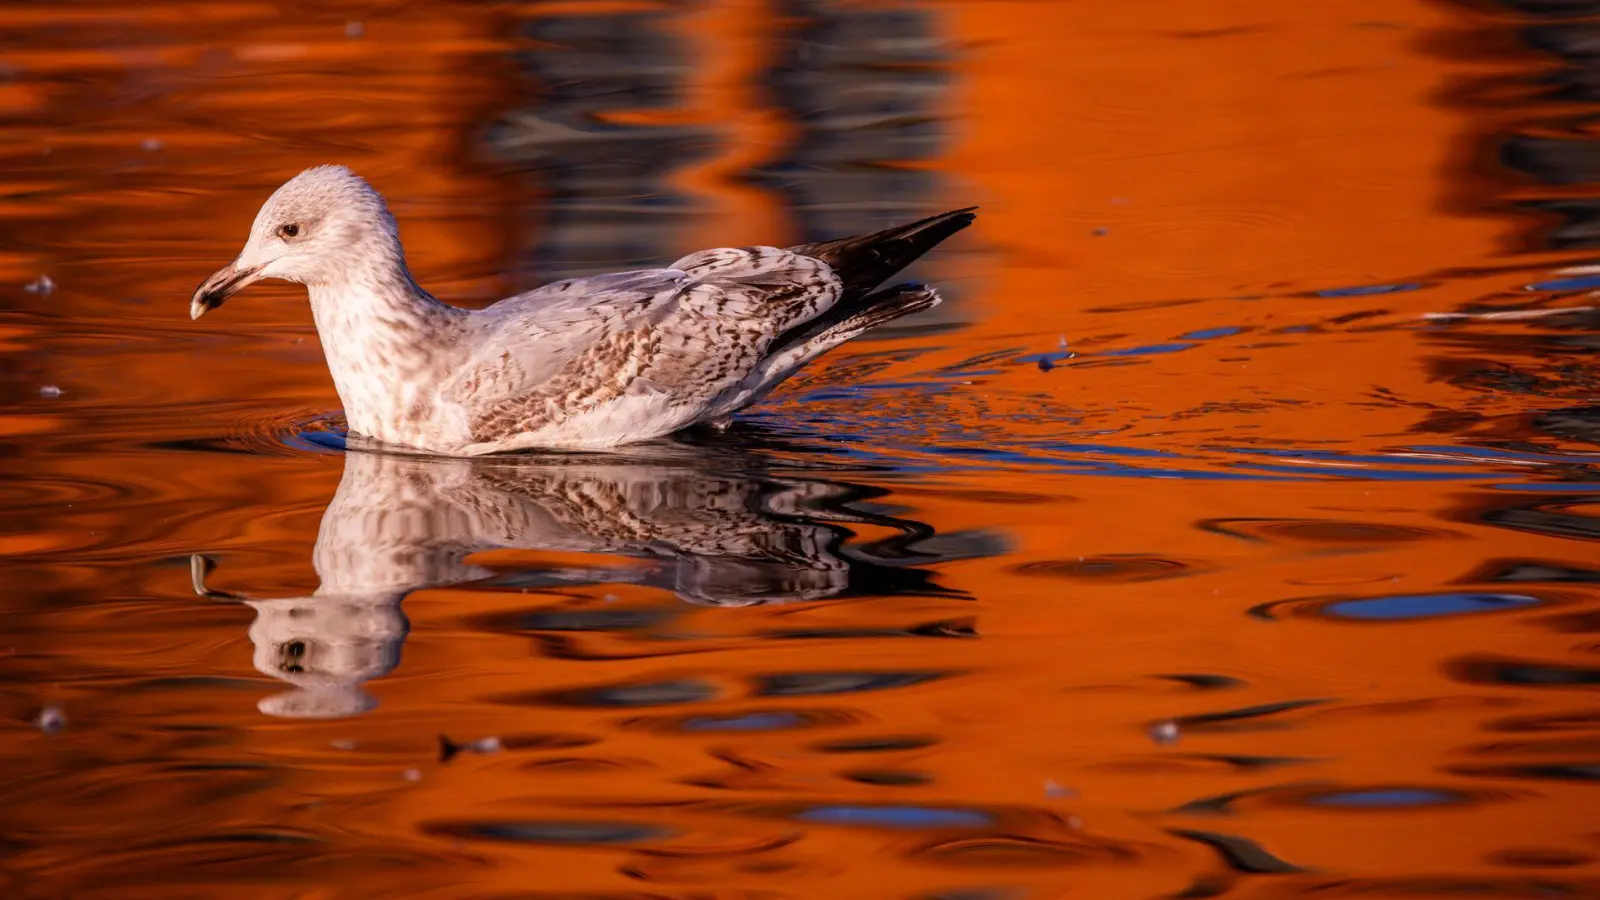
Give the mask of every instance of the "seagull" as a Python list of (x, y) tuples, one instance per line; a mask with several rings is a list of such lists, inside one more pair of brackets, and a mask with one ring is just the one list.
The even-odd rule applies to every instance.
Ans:
[(472, 456), (530, 449), (603, 450), (657, 438), (700, 424), (721, 427), (819, 355), (885, 322), (933, 307), (941, 298), (929, 285), (907, 284), (876, 290), (883, 282), (975, 219), (974, 206), (875, 233), (782, 249), (768, 246), (705, 249), (662, 267), (562, 280), (473, 311), (444, 303), (417, 285), (407, 266), (396, 223), (380, 193), (346, 167), (326, 164), (307, 169), (280, 186), (262, 205), (239, 257), (204, 281), (192, 295), (191, 318), (197, 318), (255, 281), (274, 278), (306, 285), (316, 327), (352, 435), (371, 444), (435, 455)]

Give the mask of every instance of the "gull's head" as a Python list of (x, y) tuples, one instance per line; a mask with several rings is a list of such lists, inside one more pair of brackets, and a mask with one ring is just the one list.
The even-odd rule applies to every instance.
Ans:
[(190, 316), (195, 319), (255, 281), (270, 278), (311, 285), (336, 282), (399, 257), (397, 227), (381, 196), (367, 182), (343, 166), (325, 165), (305, 170), (279, 187), (260, 208), (244, 248), (234, 261), (205, 280), (193, 294)]

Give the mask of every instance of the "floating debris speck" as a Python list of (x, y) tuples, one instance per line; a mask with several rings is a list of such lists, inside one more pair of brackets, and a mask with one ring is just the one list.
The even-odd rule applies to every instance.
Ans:
[(404, 770), (401, 777), (408, 782), (415, 782), (420, 781), (422, 777), (422, 772), (418, 769), (413, 768)]
[(160, 139), (154, 138), (146, 138), (141, 143), (141, 148), (148, 152), (155, 152), (163, 149), (164, 144)]
[(1169, 720), (1153, 724), (1148, 730), (1148, 734), (1152, 741), (1159, 745), (1170, 745), (1176, 743), (1180, 736), (1180, 729), (1176, 722)]
[(439, 738), (439, 754), (441, 762), (447, 762), (462, 752), (468, 752), (478, 754), (489, 754), (497, 752), (503, 748), (502, 740), (497, 736), (490, 736), (467, 742), (458, 743), (441, 734)]
[(1044, 783), (1044, 791), (1047, 797), (1062, 798), (1076, 796), (1077, 792), (1054, 781), (1047, 779)]
[(344, 31), (347, 38), (357, 38), (362, 36), (364, 32), (364, 26), (362, 22), (358, 21), (350, 21), (345, 24)]
[(55, 385), (48, 384), (40, 387), (39, 392), (40, 397), (47, 399), (52, 399), (59, 398), (64, 392), (61, 388)]
[(53, 280), (47, 275), (42, 275), (25, 286), (24, 289), (27, 292), (47, 296), (53, 292), (56, 286)]
[(46, 734), (58, 734), (67, 727), (67, 717), (60, 708), (52, 705), (44, 707), (34, 719), (34, 725), (42, 732)]

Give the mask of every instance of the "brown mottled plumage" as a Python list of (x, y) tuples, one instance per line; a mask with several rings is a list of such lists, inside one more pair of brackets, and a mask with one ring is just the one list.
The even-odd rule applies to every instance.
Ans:
[(816, 356), (880, 323), (938, 304), (934, 289), (912, 285), (871, 293), (875, 287), (975, 218), (968, 208), (876, 233), (793, 248), (760, 247), (711, 249), (688, 255), (671, 266), (557, 282), (474, 312), (444, 304), (416, 285), (406, 266), (395, 222), (378, 193), (344, 167), (321, 166), (302, 173), (279, 188), (259, 211), (243, 253), (196, 289), (190, 312), (195, 318), (255, 280), (277, 277), (307, 285), (319, 335), (352, 432), (379, 443), (444, 454), (473, 455), (528, 448), (602, 449), (658, 437), (698, 423), (719, 422), (758, 400)]

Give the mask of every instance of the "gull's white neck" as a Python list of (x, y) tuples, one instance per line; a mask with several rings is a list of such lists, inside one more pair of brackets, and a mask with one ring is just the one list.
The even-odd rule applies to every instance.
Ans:
[(385, 259), (383, 264), (354, 267), (331, 278), (307, 284), (313, 315), (324, 352), (351, 431), (385, 443), (416, 446), (422, 433), (437, 416), (434, 393), (442, 380), (460, 363), (456, 358), (461, 321), (468, 311), (441, 303), (415, 284), (401, 259)]

